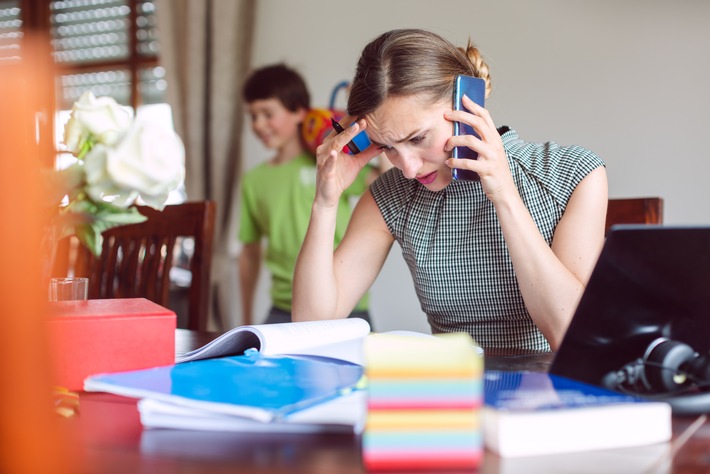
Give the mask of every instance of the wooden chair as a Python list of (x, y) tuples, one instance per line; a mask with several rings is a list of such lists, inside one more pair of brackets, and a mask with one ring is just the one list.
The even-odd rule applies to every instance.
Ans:
[(66, 252), (66, 274), (89, 277), (89, 299), (128, 298), (143, 297), (168, 308), (171, 285), (170, 273), (176, 258), (184, 255), (179, 246), (189, 237), (194, 243), (186, 266), (191, 274), (188, 292), (187, 329), (207, 330), (210, 296), (210, 286), (216, 206), (214, 201), (201, 201), (166, 206), (162, 212), (146, 206), (137, 206), (139, 212), (149, 218), (142, 223), (111, 228), (103, 232), (103, 250), (100, 257), (96, 258), (76, 240)]
[(663, 199), (659, 197), (646, 197), (644, 198), (621, 198), (609, 199), (605, 227), (605, 234), (607, 234), (611, 226), (617, 224), (663, 224)]

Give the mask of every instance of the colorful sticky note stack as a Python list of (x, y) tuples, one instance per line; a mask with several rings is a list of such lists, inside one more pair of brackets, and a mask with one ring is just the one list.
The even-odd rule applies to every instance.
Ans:
[(483, 398), (483, 356), (468, 334), (456, 333), (432, 337), (422, 337), (394, 334), (370, 334), (365, 341), (365, 355), (368, 397), (368, 413), (363, 439), (363, 463), (368, 470), (432, 470), (476, 468), (480, 465), (483, 449), (480, 414)]

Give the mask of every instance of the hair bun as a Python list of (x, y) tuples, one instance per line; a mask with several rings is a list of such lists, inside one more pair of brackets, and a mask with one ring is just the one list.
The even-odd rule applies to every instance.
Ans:
[(472, 65), (475, 73), (475, 76), (485, 80), (486, 86), (486, 91), (485, 95), (487, 99), (491, 93), (492, 87), (491, 80), (489, 72), (489, 68), (478, 48), (469, 40), (466, 48), (459, 48), (462, 53), (468, 58)]

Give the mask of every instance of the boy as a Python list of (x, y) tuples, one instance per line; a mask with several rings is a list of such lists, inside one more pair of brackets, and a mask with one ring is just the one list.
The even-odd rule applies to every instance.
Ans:
[[(251, 119), (252, 130), (263, 144), (275, 153), (272, 159), (257, 166), (245, 174), (242, 180), (242, 195), (239, 238), (243, 245), (239, 261), (239, 271), (244, 325), (253, 323), (253, 304), (262, 258), (262, 238), (266, 239), (264, 259), (271, 276), (271, 308), (264, 323), (290, 322), (293, 274), (296, 260), (305, 235), (315, 194), (316, 160), (305, 150), (301, 136), (301, 125), (310, 107), (310, 96), (304, 81), (298, 73), (282, 64), (264, 67), (253, 72), (244, 85), (243, 94)], [(334, 246), (340, 243), (351, 214), (350, 198), (362, 194), (378, 173), (366, 166), (356, 180), (345, 192), (339, 204)], [(369, 320), (367, 294), (349, 315)]]

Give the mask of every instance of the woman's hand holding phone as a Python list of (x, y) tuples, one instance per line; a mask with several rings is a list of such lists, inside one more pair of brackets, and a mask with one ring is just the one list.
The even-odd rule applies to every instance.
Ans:
[(495, 202), (512, 192), (518, 195), (509, 167), (505, 150), (499, 133), (488, 110), (476, 103), (466, 96), (462, 96), (462, 102), (467, 110), (454, 110), (446, 115), (446, 119), (465, 125), (476, 131), (476, 135), (455, 135), (448, 141), (447, 150), (453, 150), (457, 147), (470, 149), (477, 154), (476, 159), (452, 157), (447, 163), (450, 167), (475, 173), (478, 177), (489, 200)]

